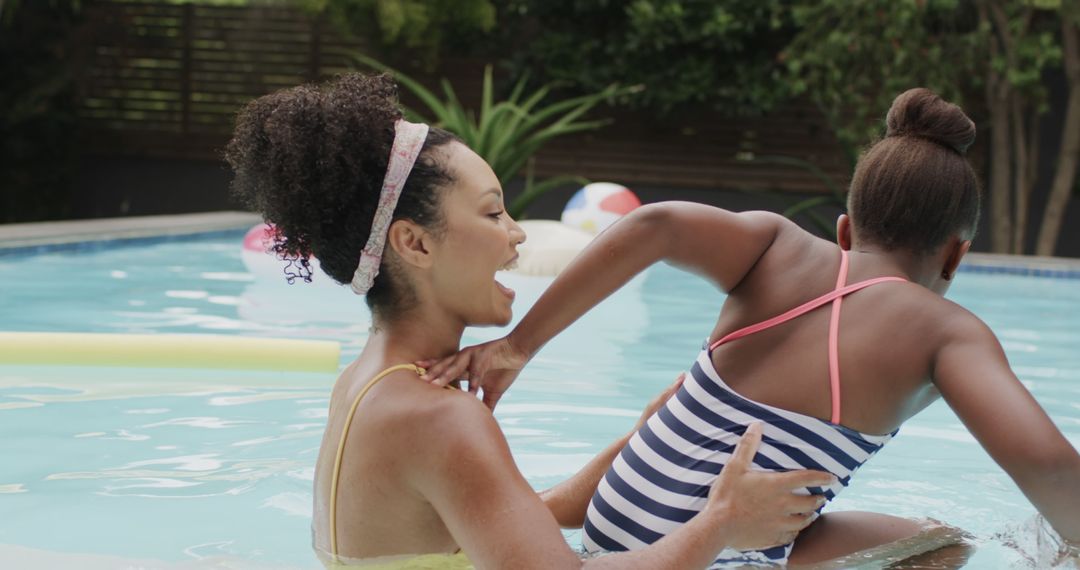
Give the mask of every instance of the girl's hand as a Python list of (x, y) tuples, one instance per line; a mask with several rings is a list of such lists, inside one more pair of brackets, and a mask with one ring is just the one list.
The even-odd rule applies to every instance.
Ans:
[(467, 380), (469, 392), (476, 394), (482, 389), (483, 403), (493, 410), (504, 393), (514, 381), (531, 356), (517, 350), (505, 337), (497, 340), (467, 348), (453, 355), (441, 359), (416, 362), (416, 365), (427, 370), (421, 378), (437, 386), (445, 386), (456, 380)]

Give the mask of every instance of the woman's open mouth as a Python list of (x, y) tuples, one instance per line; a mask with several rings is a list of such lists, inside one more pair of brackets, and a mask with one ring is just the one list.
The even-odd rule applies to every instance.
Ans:
[[(500, 292), (507, 296), (510, 300), (514, 299), (516, 294), (514, 290), (507, 287), (495, 279), (495, 283)], [(500, 271), (509, 271), (516, 268), (519, 255), (515, 254), (508, 262), (498, 269)]]
[(513, 300), (516, 294), (514, 290), (509, 288), (505, 286), (497, 280), (495, 280), (495, 283), (500, 292), (502, 293), (511, 300)]

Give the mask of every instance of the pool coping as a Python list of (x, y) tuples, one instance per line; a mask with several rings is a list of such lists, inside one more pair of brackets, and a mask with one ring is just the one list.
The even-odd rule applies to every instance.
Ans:
[[(240, 211), (222, 211), (205, 213), (11, 224), (0, 224), (0, 257), (27, 256), (52, 252), (94, 250), (186, 239), (230, 236), (263, 221), (258, 214)], [(1010, 255), (983, 253), (968, 253), (959, 268), (961, 272), (1003, 274), (1072, 279), (1080, 279), (1080, 259), (1038, 256)]]
[(25, 256), (54, 252), (92, 250), (194, 238), (212, 237), (216, 234), (227, 235), (246, 229), (262, 221), (261, 216), (238, 210), (189, 214), (26, 223), (0, 225), (0, 257)]
[(1073, 279), (1080, 279), (1080, 259), (1039, 256), (1015, 255), (984, 253), (968, 253), (964, 258), (959, 268), (960, 272), (1022, 275), (1027, 276)]

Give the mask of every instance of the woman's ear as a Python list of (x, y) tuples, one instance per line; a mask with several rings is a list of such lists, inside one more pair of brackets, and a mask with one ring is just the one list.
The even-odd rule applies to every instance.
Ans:
[(851, 238), (851, 225), (849, 216), (846, 214), (841, 214), (838, 218), (836, 224), (836, 237), (838, 245), (844, 250), (850, 251), (852, 243)]
[(432, 263), (432, 258), (430, 247), (432, 243), (431, 236), (424, 228), (410, 220), (402, 219), (392, 222), (388, 232), (388, 246), (394, 250), (398, 257), (406, 263), (419, 267), (429, 267)]

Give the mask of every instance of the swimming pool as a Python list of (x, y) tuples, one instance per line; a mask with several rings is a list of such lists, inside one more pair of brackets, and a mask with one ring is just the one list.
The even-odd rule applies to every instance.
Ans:
[[(325, 375), (177, 370), (96, 369), (0, 366), (0, 567), (17, 567), (15, 560), (62, 560), (74, 567), (176, 567), (320, 567), (310, 548), (311, 480), (333, 378)], [(127, 247), (0, 257), (0, 316), (5, 330), (152, 333), (206, 333), (339, 340), (343, 346), (343, 362), (355, 358), (367, 333), (368, 317), (362, 301), (344, 290), (317, 284), (292, 286), (248, 275), (240, 259), (240, 232), (208, 237)], [(722, 298), (706, 283), (666, 266), (657, 266), (546, 347), (500, 405), (497, 413), (522, 471), (538, 489), (559, 481), (632, 425), (642, 406), (694, 359)], [(873, 510), (904, 516), (937, 518), (974, 532), (981, 544), (970, 567), (1007, 568), (1029, 564), (1035, 532), (1016, 530), (1035, 510), (943, 404), (938, 403), (902, 428), (895, 441), (872, 460), (831, 508)], [(1015, 370), (1071, 440), (1080, 444), (1080, 281), (965, 272), (958, 279), (949, 296), (984, 318), (1001, 338)], [(521, 279), (515, 314), (519, 318), (543, 285), (540, 281)], [(468, 330), (466, 343), (494, 338), (500, 330)], [(1009, 541), (1022, 543), (1021, 551), (1004, 545)]]

